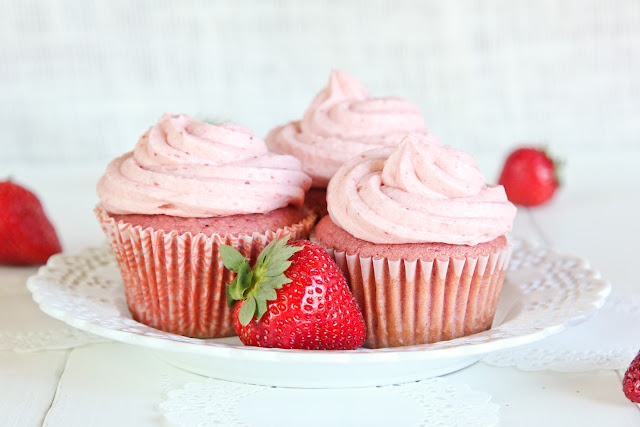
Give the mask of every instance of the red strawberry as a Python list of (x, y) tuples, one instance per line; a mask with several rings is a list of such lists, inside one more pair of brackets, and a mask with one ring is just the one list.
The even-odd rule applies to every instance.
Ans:
[(623, 381), (623, 390), (627, 398), (633, 402), (640, 403), (640, 351), (635, 358), (631, 363), (629, 367), (625, 373)]
[(259, 255), (253, 270), (239, 252), (229, 246), (222, 246), (220, 250), (224, 265), (229, 269), (238, 273), (233, 282), (227, 285), (227, 298), (230, 307), (237, 302), (234, 312), (236, 332), (244, 344), (251, 346), (320, 350), (351, 350), (361, 346), (365, 338), (365, 327), (363, 317), (338, 266), (321, 247), (309, 241), (298, 241), (286, 246), (288, 237), (270, 243)]
[(559, 185), (557, 174), (558, 163), (549, 157), (542, 149), (526, 147), (517, 149), (508, 156), (503, 167), (498, 183), (504, 186), (508, 199), (513, 203), (525, 206), (536, 206), (548, 201), (554, 194)]
[(61, 247), (56, 232), (44, 213), (40, 201), (32, 192), (10, 181), (2, 181), (0, 187), (0, 264), (24, 265), (31, 264), (44, 264), (50, 256), (61, 251)]

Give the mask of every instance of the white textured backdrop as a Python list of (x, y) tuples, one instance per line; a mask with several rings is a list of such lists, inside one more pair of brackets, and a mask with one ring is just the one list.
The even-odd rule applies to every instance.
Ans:
[(446, 143), (478, 154), (503, 153), (519, 140), (547, 141), (555, 151), (614, 149), (624, 151), (640, 146), (640, 0), (438, 1), (381, 0), (339, 1), (252, 0), (230, 1), (179, 1), (69, 0), (43, 1), (0, 0), (0, 166), (8, 167), (15, 162), (103, 162), (131, 148), (140, 134), (166, 110), (244, 123), (263, 136), (270, 127), (300, 116), (316, 92), (325, 84), (331, 67), (341, 68), (357, 76), (376, 94), (400, 95), (420, 105), (430, 130), (441, 136)]

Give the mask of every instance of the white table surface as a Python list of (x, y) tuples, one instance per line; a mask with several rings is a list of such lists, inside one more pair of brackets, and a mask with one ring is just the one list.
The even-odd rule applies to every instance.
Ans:
[[(158, 407), (170, 391), (202, 378), (173, 367), (156, 358), (150, 349), (114, 342), (106, 342), (62, 350), (28, 352), (0, 351), (0, 426), (19, 426), (139, 426), (168, 424)], [(638, 275), (632, 274), (640, 228), (637, 223), (640, 195), (636, 183), (640, 181), (639, 153), (602, 153), (576, 154), (569, 158), (564, 177), (565, 186), (551, 203), (540, 208), (519, 210), (513, 234), (590, 260), (593, 267), (601, 271), (603, 277), (611, 281), (617, 294), (630, 295), (640, 289)], [(544, 371), (526, 372), (513, 368), (501, 368), (479, 363), (447, 376), (448, 380), (487, 392), (500, 407), (500, 426), (536, 425), (631, 426), (640, 425), (639, 407), (627, 401), (620, 388), (623, 371), (605, 370), (571, 373)], [(72, 252), (100, 244), (105, 240), (91, 212), (96, 200), (94, 186), (105, 165), (84, 165), (70, 168), (66, 167), (14, 165), (6, 172), (38, 193), (58, 231), (65, 251)], [(0, 289), (10, 283), (24, 282), (37, 268), (0, 267)], [(490, 179), (496, 175), (501, 158), (478, 159), (480, 165)]]

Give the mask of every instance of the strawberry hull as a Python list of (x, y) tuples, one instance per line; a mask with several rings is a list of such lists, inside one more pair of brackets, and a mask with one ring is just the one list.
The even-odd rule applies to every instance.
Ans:
[(161, 330), (190, 337), (211, 338), (235, 335), (233, 310), (227, 307), (225, 284), (233, 280), (236, 274), (224, 268), (218, 248), (224, 244), (234, 247), (244, 256), (254, 261), (262, 249), (272, 240), (290, 235), (293, 240), (306, 238), (314, 222), (315, 215), (310, 215), (296, 224), (263, 233), (231, 235), (179, 233), (175, 231), (154, 230), (115, 220), (99, 205), (95, 210), (96, 215), (116, 257), (123, 281), (127, 304), (132, 316), (136, 321)]

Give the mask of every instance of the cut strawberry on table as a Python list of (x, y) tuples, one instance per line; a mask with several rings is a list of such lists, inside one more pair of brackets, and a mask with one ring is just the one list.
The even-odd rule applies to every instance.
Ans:
[(524, 147), (515, 150), (508, 156), (503, 167), (498, 183), (504, 187), (508, 198), (511, 202), (524, 206), (536, 206), (544, 203), (552, 197), (559, 186), (557, 171), (559, 163), (548, 156), (546, 152), (538, 148)]
[(287, 245), (288, 237), (272, 242), (260, 253), (253, 268), (241, 254), (230, 246), (221, 246), (220, 251), (224, 266), (238, 274), (233, 282), (227, 285), (227, 299), (230, 307), (236, 303), (234, 311), (236, 332), (244, 345), (296, 349), (327, 350), (349, 350), (359, 348), (365, 341), (365, 327), (363, 317), (338, 266), (320, 246), (309, 241), (298, 241)]
[(640, 403), (640, 351), (631, 363), (629, 367), (625, 373), (623, 380), (623, 391), (628, 399), (635, 403)]
[(50, 256), (61, 251), (60, 243), (53, 227), (44, 212), (41, 204), (37, 197), (30, 191), (21, 186), (10, 181), (1, 181), (0, 189), (0, 264), (20, 265), (39, 264), (44, 264)]

